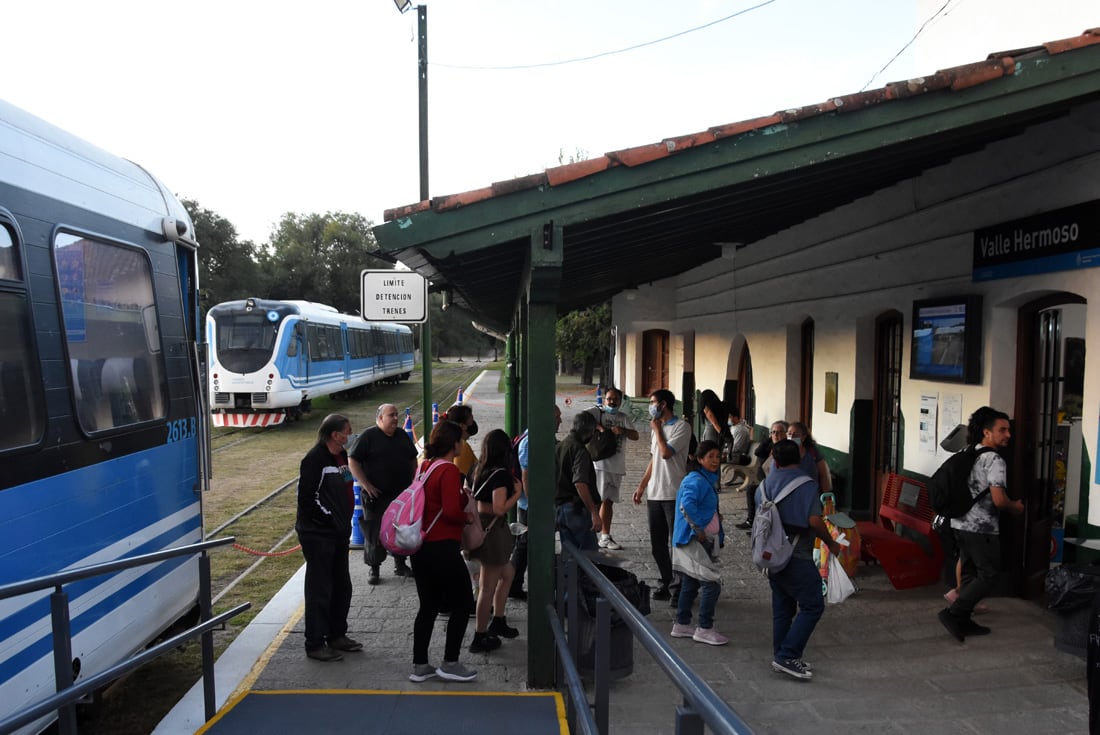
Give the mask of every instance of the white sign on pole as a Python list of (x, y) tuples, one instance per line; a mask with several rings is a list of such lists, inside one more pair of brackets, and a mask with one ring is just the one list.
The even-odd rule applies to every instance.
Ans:
[(413, 271), (399, 270), (362, 270), (361, 275), (361, 314), (366, 321), (384, 321), (408, 323), (423, 323), (427, 318), (427, 281), (424, 276)]

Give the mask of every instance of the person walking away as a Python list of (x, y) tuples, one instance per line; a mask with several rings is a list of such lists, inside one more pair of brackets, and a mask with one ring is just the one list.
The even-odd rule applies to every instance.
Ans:
[(633, 495), (633, 503), (640, 505), (644, 496), (646, 502), (651, 551), (661, 577), (652, 597), (657, 600), (677, 599), (679, 585), (674, 582), (670, 549), (676, 511), (675, 504), (677, 491), (686, 473), (686, 464), (692, 433), (690, 424), (674, 415), (675, 395), (667, 389), (659, 389), (651, 394), (649, 406), (651, 437), (651, 458), (640, 482)]
[(825, 460), (807, 426), (801, 422), (791, 422), (788, 429), (786, 438), (798, 444), (800, 451), (800, 466), (806, 475), (817, 481), (821, 493), (832, 492), (830, 471)]
[(611, 536), (611, 527), (614, 515), (614, 504), (619, 502), (621, 484), (626, 472), (625, 447), (625, 440), (638, 441), (639, 435), (629, 414), (620, 411), (623, 398), (622, 392), (614, 387), (609, 387), (605, 395), (603, 409), (597, 406), (587, 410), (597, 419), (596, 432), (609, 431), (616, 435), (617, 443), (616, 451), (611, 457), (594, 461), (598, 491), (601, 498), (600, 511), (601, 527), (598, 539), (599, 548), (619, 551), (623, 547)]
[[(351, 449), (348, 462), (352, 475), (359, 484), (363, 511), (360, 522), (364, 538), (364, 562), (370, 566), (367, 584), (376, 585), (380, 583), (380, 566), (388, 554), (381, 544), (379, 534), (382, 515), (391, 502), (411, 484), (416, 467), (417, 450), (408, 434), (400, 428), (398, 408), (392, 404), (381, 404), (376, 411), (376, 425), (363, 432)], [(394, 575), (401, 577), (408, 576), (411, 572), (404, 556), (395, 555)]]
[(511, 558), (514, 541), (508, 525), (507, 514), (517, 503), (520, 493), (520, 482), (512, 476), (511, 465), (512, 443), (504, 431), (496, 429), (487, 434), (482, 443), (474, 485), (480, 524), (486, 531), (485, 539), (480, 547), (470, 552), (470, 556), (481, 563), (475, 614), (475, 635), (469, 650), (473, 653), (488, 652), (500, 646), (502, 638), (516, 638), (519, 634), (519, 630), (506, 624), (505, 605), (514, 574)]
[[(833, 554), (840, 554), (840, 546), (831, 536), (821, 516), (820, 487), (813, 478), (792, 492), (776, 506), (785, 531), (793, 546), (793, 552), (788, 565), (778, 572), (772, 571), (768, 577), (772, 595), (773, 635), (773, 670), (800, 679), (812, 679), (811, 666), (803, 658), (805, 648), (824, 610), (825, 603), (819, 570), (813, 560), (814, 540), (820, 538)], [(777, 442), (772, 453), (776, 466), (759, 486), (756, 501), (758, 506), (767, 499), (775, 499), (791, 481), (805, 475), (799, 465), (801, 457), (798, 445), (789, 439)]]
[[(679, 487), (676, 500), (677, 512), (674, 528), (672, 554), (672, 567), (682, 576), (676, 618), (671, 635), (678, 638), (690, 637), (699, 642), (715, 646), (727, 645), (728, 638), (714, 629), (713, 623), (715, 607), (721, 590), (721, 568), (718, 562), (718, 550), (721, 546), (721, 519), (718, 512), (718, 496), (717, 489), (721, 459), (720, 445), (712, 440), (704, 440), (698, 445), (697, 456), (700, 467), (687, 475)], [(692, 626), (692, 610), (697, 593), (700, 597), (698, 627)]]
[[(422, 682), (436, 676), (449, 681), (467, 682), (475, 679), (478, 673), (460, 663), (458, 659), (474, 602), (466, 566), (461, 554), (462, 530), (465, 524), (478, 521), (475, 514), (466, 512), (467, 501), (460, 470), (453, 462), (463, 440), (463, 427), (450, 421), (440, 421), (432, 431), (425, 449), (426, 458), (419, 470), (424, 472), (434, 459), (445, 461), (428, 478), (424, 488), (424, 521), (426, 528), (423, 545), (411, 558), (419, 603), (413, 630), (413, 670), (409, 677), (412, 682)], [(443, 661), (438, 668), (429, 663), (429, 647), (437, 615), (444, 611), (448, 613)]]
[(562, 541), (569, 540), (581, 551), (594, 551), (598, 549), (596, 531), (602, 527), (599, 512), (600, 497), (597, 489), (594, 465), (586, 447), (595, 431), (596, 421), (592, 414), (582, 411), (574, 416), (571, 431), (555, 448), (556, 524)]
[[(524, 533), (516, 537), (515, 548), (513, 556), (514, 576), (509, 594), (510, 598), (522, 600), (527, 600), (527, 594), (523, 587), (527, 566), (528, 534)], [(517, 503), (517, 522), (527, 527), (528, 498), (527, 494), (529, 445), (527, 429), (519, 437), (517, 452), (517, 459), (520, 470), (520, 477), (522, 489), (520, 497)], [(560, 407), (554, 405), (554, 434), (558, 432), (562, 423)]]
[(297, 515), (295, 527), (306, 563), (304, 590), (305, 604), (305, 651), (309, 658), (324, 662), (340, 661), (344, 652), (361, 652), (363, 645), (347, 636), (348, 624), (347, 620), (352, 594), (352, 587), (348, 563), (350, 524), (354, 503), (351, 477), (345, 446), (352, 432), (350, 421), (342, 415), (332, 413), (322, 421), (315, 444), (301, 460), (297, 494)]
[(1006, 488), (1006, 464), (998, 452), (1008, 446), (1011, 436), (1008, 414), (984, 405), (972, 414), (968, 422), (968, 441), (977, 448), (994, 449), (978, 455), (970, 474), (969, 485), (971, 497), (978, 499), (964, 517), (951, 519), (950, 524), (955, 536), (962, 565), (962, 585), (954, 602), (938, 614), (941, 624), (961, 643), (966, 636), (985, 635), (991, 631), (988, 627), (975, 623), (971, 618), (976, 606), (992, 590), (1000, 565), (999, 510), (1021, 515), (1024, 510), (1023, 501), (1009, 498)]
[[(774, 468), (774, 461), (771, 457), (774, 444), (785, 439), (789, 426), (787, 422), (782, 420), (772, 423), (768, 436), (754, 451), (754, 455), (759, 459), (757, 483), (762, 482), (764, 477)], [(751, 529), (755, 518), (756, 504), (756, 490), (750, 493), (746, 493), (747, 516), (745, 521), (736, 524), (736, 528), (745, 530), (747, 534), (751, 534)]]

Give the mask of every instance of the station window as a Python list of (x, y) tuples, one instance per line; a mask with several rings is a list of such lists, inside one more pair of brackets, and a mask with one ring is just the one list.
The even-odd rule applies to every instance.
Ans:
[(40, 376), (32, 336), (28, 295), (22, 280), (22, 270), (17, 236), (9, 223), (0, 218), (0, 295), (0, 451), (35, 444), (41, 439), (45, 425), (45, 415)]
[(76, 414), (82, 428), (90, 433), (165, 417), (164, 372), (149, 260), (141, 251), (69, 233), (59, 233), (55, 240), (54, 249), (66, 341), (76, 400)]

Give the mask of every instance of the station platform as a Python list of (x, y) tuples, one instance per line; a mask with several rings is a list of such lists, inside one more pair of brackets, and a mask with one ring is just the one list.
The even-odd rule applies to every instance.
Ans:
[[(979, 618), (993, 633), (958, 644), (942, 627), (935, 616), (945, 605), (939, 585), (896, 591), (880, 568), (862, 564), (854, 580), (860, 591), (840, 605), (828, 607), (805, 653), (815, 672), (812, 682), (797, 681), (771, 671), (771, 589), (751, 563), (748, 536), (732, 529), (723, 553), (724, 577), (714, 626), (731, 638), (728, 646), (712, 647), (684, 639), (667, 638), (675, 650), (759, 734), (1039, 733), (1081, 735), (1089, 732), (1085, 661), (1053, 647), (1056, 616), (1035, 602), (1012, 598), (987, 599), (991, 611)], [(352, 550), (351, 569), (354, 588), (349, 634), (366, 648), (330, 664), (304, 657), (302, 610), (303, 567), (224, 652), (216, 664), (217, 718), (204, 724), (201, 683), (191, 690), (153, 732), (157, 735), (227, 734), (264, 732), (407, 733), (566, 732), (563, 703), (557, 693), (527, 691), (527, 612), (525, 602), (508, 600), (507, 621), (522, 631), (490, 654), (463, 653), (461, 661), (479, 673), (475, 683), (410, 682), (413, 619), (417, 605), (414, 580), (393, 576), (390, 561), (383, 568), (381, 585), (368, 587), (361, 552)], [(632, 674), (611, 685), (610, 731), (616, 735), (673, 735), (673, 712), (683, 698), (636, 643)], [(652, 586), (658, 575), (650, 553), (645, 506), (634, 506), (629, 499), (649, 460), (649, 427), (640, 424), (641, 440), (627, 443), (628, 473), (623, 483), (624, 503), (617, 504), (612, 534), (624, 549), (608, 553)], [(503, 396), (497, 390), (499, 373), (487, 372), (466, 391), (482, 436), (503, 424)], [(575, 412), (593, 404), (592, 392), (580, 386), (558, 394), (566, 431)], [(720, 506), (728, 526), (745, 519), (744, 495), (724, 489)], [(667, 602), (654, 601), (649, 621), (667, 636), (676, 613)], [(442, 653), (443, 621), (433, 635), (430, 660), (437, 664)]]

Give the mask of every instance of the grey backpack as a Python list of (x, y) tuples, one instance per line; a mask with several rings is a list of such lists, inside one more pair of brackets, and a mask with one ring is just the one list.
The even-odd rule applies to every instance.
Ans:
[(751, 534), (752, 555), (754, 564), (766, 575), (772, 572), (778, 572), (785, 568), (789, 562), (798, 536), (792, 542), (786, 534), (776, 506), (801, 485), (811, 481), (810, 477), (803, 475), (788, 482), (774, 499), (769, 499), (765, 489), (761, 489), (763, 502), (757, 506)]

